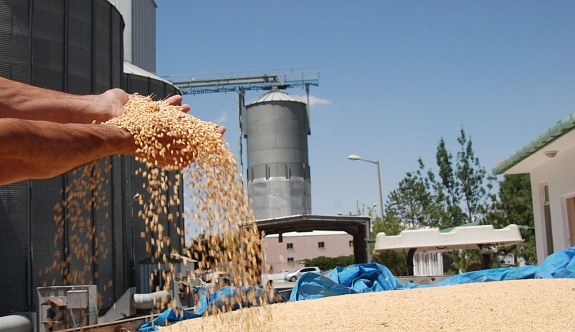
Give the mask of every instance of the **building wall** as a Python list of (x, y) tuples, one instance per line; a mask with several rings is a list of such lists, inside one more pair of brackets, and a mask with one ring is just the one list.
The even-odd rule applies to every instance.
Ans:
[[(265, 273), (279, 272), (283, 270), (287, 270), (292, 271), (304, 266), (301, 260), (315, 258), (321, 256), (331, 257), (348, 256), (353, 255), (353, 237), (345, 232), (325, 231), (318, 231), (309, 233), (287, 233), (283, 234), (283, 241), (279, 242), (279, 235), (272, 235), (265, 237), (264, 241), (265, 245), (265, 263), (266, 269)], [(321, 248), (318, 247), (318, 242), (323, 242), (325, 247)], [(293, 248), (288, 249), (289, 244), (293, 244)]]
[(570, 238), (570, 230), (567, 211), (567, 199), (575, 196), (575, 158), (575, 147), (562, 151), (553, 158), (549, 158), (546, 162), (540, 165), (531, 171), (531, 180), (536, 239), (538, 261), (540, 262), (551, 253), (547, 251), (547, 246), (544, 214), (544, 186), (548, 185), (549, 192), (550, 210), (554, 251), (562, 250), (574, 245), (575, 239)]

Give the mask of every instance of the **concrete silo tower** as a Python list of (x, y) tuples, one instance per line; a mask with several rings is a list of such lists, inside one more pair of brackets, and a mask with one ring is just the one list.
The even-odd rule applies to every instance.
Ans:
[(248, 195), (256, 220), (311, 213), (311, 187), (307, 137), (310, 133), (309, 126), (309, 117), (307, 105), (283, 92), (274, 89), (247, 104), (244, 116), (244, 131), (247, 144), (247, 167)]

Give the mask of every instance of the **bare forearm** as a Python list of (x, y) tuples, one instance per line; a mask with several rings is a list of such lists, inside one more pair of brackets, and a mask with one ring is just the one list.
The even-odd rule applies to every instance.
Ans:
[(74, 95), (52, 90), (37, 87), (5, 79), (0, 77), (0, 118), (17, 118), (21, 119), (49, 121), (61, 123), (82, 123), (103, 122), (122, 113), (121, 109), (127, 98), (127, 94), (119, 89), (110, 90), (100, 95)]
[(128, 132), (114, 125), (106, 124), (63, 124), (40, 121), (33, 121), (10, 119), (0, 119), (0, 184), (5, 184), (26, 179), (40, 179), (53, 177), (88, 163), (111, 155), (120, 154), (134, 155), (135, 147), (134, 140)]

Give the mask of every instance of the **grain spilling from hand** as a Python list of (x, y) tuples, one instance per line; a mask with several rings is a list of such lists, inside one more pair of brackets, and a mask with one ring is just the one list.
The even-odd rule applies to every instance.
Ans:
[[(85, 285), (99, 282), (98, 275), (92, 273), (100, 261), (104, 261), (110, 256), (109, 247), (105, 244), (110, 242), (107, 232), (106, 222), (102, 221), (98, 227), (93, 219), (97, 215), (103, 219), (109, 220), (107, 213), (101, 213), (101, 209), (109, 205), (106, 187), (108, 183), (106, 175), (110, 172), (111, 164), (104, 162), (95, 161), (87, 164), (71, 172), (66, 178), (66, 185), (61, 193), (63, 200), (54, 206), (55, 214), (53, 219), (56, 224), (56, 230), (53, 241), (54, 248), (60, 248), (53, 252), (52, 264), (40, 270), (40, 276), (48, 276), (53, 278), (42, 286), (61, 285)], [(111, 282), (101, 282), (103, 288), (99, 290), (98, 297), (100, 304), (102, 293), (108, 292)]]
[[(154, 102), (148, 97), (131, 97), (125, 107), (123, 116), (108, 121), (127, 130), (133, 135), (137, 148), (138, 159), (147, 165), (138, 172), (147, 180), (145, 186), (147, 196), (140, 196), (140, 216), (146, 224), (147, 232), (153, 235), (147, 249), (156, 259), (167, 262), (170, 256), (180, 253), (165, 253), (170, 240), (159, 220), (167, 214), (168, 221), (179, 219), (181, 215), (169, 215), (167, 207), (182, 204), (177, 190), (167, 191), (172, 187), (186, 186), (186, 209), (183, 216), (195, 227), (196, 241), (184, 254), (197, 260), (199, 269), (222, 272), (230, 277), (230, 285), (240, 289), (260, 284), (261, 245), (260, 237), (254, 222), (253, 213), (247, 204), (242, 177), (223, 137), (217, 130), (217, 125), (203, 121), (181, 112), (179, 107), (170, 105), (165, 102)], [(230, 301), (214, 310), (211, 314), (247, 306), (264, 304), (266, 297), (259, 298), (252, 292), (239, 292)], [(268, 319), (264, 314), (256, 317), (239, 317), (239, 323), (244, 326), (261, 325), (257, 320)], [(166, 173), (179, 169), (182, 176), (177, 176), (175, 183), (170, 183)], [(172, 302), (160, 304), (159, 309), (176, 305)], [(183, 277), (171, 274), (165, 277), (174, 280)], [(178, 236), (183, 239), (184, 231), (178, 228)], [(165, 282), (167, 288), (171, 283)]]

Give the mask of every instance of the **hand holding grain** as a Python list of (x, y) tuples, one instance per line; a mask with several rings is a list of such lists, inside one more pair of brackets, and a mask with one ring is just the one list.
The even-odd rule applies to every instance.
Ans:
[(219, 146), (212, 143), (221, 141), (225, 128), (213, 123), (202, 121), (186, 113), (190, 106), (175, 106), (174, 103), (181, 102), (181, 96), (177, 101), (175, 96), (163, 101), (155, 102), (149, 97), (143, 97), (135, 95), (130, 97), (125, 105), (123, 114), (106, 122), (107, 123), (114, 124), (126, 130), (132, 135), (135, 145), (135, 156), (140, 160), (165, 169), (172, 170), (184, 168), (197, 160), (210, 160), (222, 155), (215, 151), (210, 151), (207, 147)]

